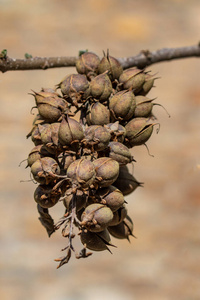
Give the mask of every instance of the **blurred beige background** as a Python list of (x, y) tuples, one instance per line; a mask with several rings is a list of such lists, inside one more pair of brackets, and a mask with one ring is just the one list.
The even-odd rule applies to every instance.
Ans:
[[(200, 176), (200, 83), (200, 60), (196, 58), (160, 63), (149, 68), (161, 78), (156, 81), (156, 88), (151, 91), (149, 97), (157, 97), (156, 101), (164, 106), (171, 115), (170, 119), (161, 107), (155, 106), (153, 111), (162, 125), (159, 134), (154, 133), (147, 144), (154, 158), (148, 155), (144, 146), (133, 149), (133, 154), (137, 162), (134, 167), (134, 175), (140, 181), (145, 182), (144, 188), (138, 188), (131, 197), (127, 197), (129, 214), (134, 219), (136, 239), (131, 239), (131, 245), (126, 241), (112, 240), (119, 247), (113, 250), (113, 255), (107, 252), (95, 253), (87, 259), (77, 260), (73, 257), (69, 263), (58, 270), (53, 260), (61, 255), (60, 249), (67, 243), (58, 231), (49, 239), (38, 219), (38, 215), (33, 197), (35, 186), (32, 182), (19, 182), (30, 179), (30, 170), (25, 168), (25, 163), (18, 167), (20, 161), (26, 158), (33, 145), (31, 141), (25, 138), (30, 129), (33, 118), (30, 112), (35, 100), (28, 94), (32, 89), (38, 91), (43, 87), (53, 87), (67, 74), (76, 70), (64, 68), (42, 71), (17, 71), (0, 74), (0, 120), (1, 124), (0, 181), (0, 212), (1, 216), (0, 237), (1, 241), (0, 272), (0, 296), (2, 300), (87, 300), (122, 300), (145, 299), (162, 300), (174, 299), (185, 300), (200, 299)], [(117, 57), (132, 56), (145, 49), (156, 50), (165, 47), (177, 47), (198, 44), (200, 36), (200, 2), (196, 0), (156, 0), (122, 0), (75, 0), (28, 0), (0, 0), (0, 50), (8, 49), (8, 56), (15, 58), (23, 58), (26, 52), (36, 56), (76, 56), (79, 50), (88, 49), (102, 56), (102, 50), (109, 49), (111, 55)], [(50, 211), (57, 221), (63, 210), (59, 205)]]

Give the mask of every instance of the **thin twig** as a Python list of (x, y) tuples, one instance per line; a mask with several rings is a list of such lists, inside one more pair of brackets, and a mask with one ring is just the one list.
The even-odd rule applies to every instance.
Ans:
[(200, 57), (200, 44), (192, 46), (175, 48), (163, 48), (159, 50), (151, 52), (148, 50), (144, 50), (139, 54), (138, 55), (126, 58), (120, 58), (119, 60), (122, 65), (124, 69), (136, 66), (140, 68), (143, 68), (156, 63), (173, 60), (186, 58), (193, 57)]
[(43, 70), (51, 68), (68, 67), (74, 67), (77, 59), (79, 57), (35, 57), (27, 59), (15, 59), (7, 57), (5, 58), (7, 59), (0, 59), (0, 71), (3, 72), (9, 71), (26, 70), (32, 70), (43, 69)]
[[(141, 68), (143, 68), (156, 63), (178, 59), (193, 57), (200, 57), (200, 44), (196, 45), (184, 47), (174, 48), (163, 48), (156, 51), (142, 50), (138, 55), (129, 57), (117, 58), (122, 65), (124, 69), (126, 69), (135, 66)], [(6, 56), (2, 58), (0, 56), (0, 70), (1, 72), (21, 70), (33, 70), (42, 69), (44, 70), (50, 68), (70, 67), (74, 67), (79, 56), (69, 57), (35, 57), (23, 59), (13, 59)]]
[[(73, 195), (72, 200), (72, 204), (71, 213), (66, 213), (55, 226), (55, 230), (59, 229), (65, 222), (65, 225), (63, 229), (63, 236), (68, 237), (68, 243), (66, 247), (61, 250), (63, 251), (67, 250), (67, 254), (60, 258), (54, 260), (60, 263), (59, 264), (57, 268), (59, 268), (64, 264), (68, 263), (68, 262), (70, 259), (71, 255), (71, 251), (75, 252), (75, 250), (73, 246), (72, 240), (75, 236), (74, 232), (73, 234), (74, 224), (78, 224), (79, 227), (80, 222), (77, 217), (76, 214), (76, 191)], [(67, 227), (68, 226), (69, 226), (69, 230), (67, 234), (65, 234), (65, 230)]]

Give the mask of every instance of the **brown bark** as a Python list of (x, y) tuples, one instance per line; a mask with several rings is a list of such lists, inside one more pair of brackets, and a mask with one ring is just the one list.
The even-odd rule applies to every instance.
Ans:
[[(150, 65), (161, 62), (191, 57), (200, 57), (200, 44), (197, 45), (184, 47), (174, 48), (163, 48), (159, 50), (150, 52), (149, 50), (145, 50), (141, 51), (138, 55), (129, 57), (118, 58), (124, 69), (126, 69), (135, 66), (139, 68), (144, 68)], [(21, 59), (14, 59), (7, 56), (0, 58), (0, 70), (1, 72), (21, 70), (30, 70), (54, 68), (65, 67), (74, 67), (78, 57), (37, 57)]]

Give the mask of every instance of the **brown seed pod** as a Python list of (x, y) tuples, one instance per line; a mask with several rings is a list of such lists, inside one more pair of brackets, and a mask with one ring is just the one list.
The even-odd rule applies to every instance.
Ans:
[(94, 53), (90, 52), (85, 52), (80, 56), (76, 62), (76, 69), (79, 74), (85, 74), (89, 80), (97, 75), (98, 70), (98, 66), (100, 62), (100, 60), (98, 56)]
[(36, 93), (35, 91), (33, 95), (34, 95), (37, 107), (40, 115), (45, 121), (46, 122), (56, 122), (60, 118), (62, 114), (66, 113), (68, 109), (68, 107), (67, 103), (63, 98), (59, 97), (57, 93), (46, 92), (42, 92)]
[[(76, 210), (77, 212), (81, 210), (81, 209), (85, 207), (86, 203), (87, 196), (86, 195), (82, 190), (78, 189), (77, 189), (75, 197), (75, 202)], [(63, 203), (66, 208), (68, 212), (71, 211), (72, 207), (72, 200), (74, 196), (72, 187), (71, 189), (70, 187), (65, 193)]]
[(34, 193), (34, 199), (41, 207), (45, 208), (49, 208), (54, 206), (58, 201), (62, 194), (62, 191), (58, 188), (59, 189), (53, 187), (52, 185), (43, 185), (39, 184)]
[(34, 162), (39, 159), (45, 156), (49, 156), (50, 154), (46, 149), (44, 146), (45, 145), (40, 144), (42, 145), (38, 145), (33, 148), (29, 154), (27, 160), (27, 166), (31, 167)]
[(36, 104), (43, 103), (44, 99), (47, 98), (53, 98), (58, 99), (56, 98), (61, 96), (60, 95), (52, 89), (43, 89), (39, 92), (37, 92), (33, 91), (34, 94), (33, 94), (35, 98)]
[(100, 100), (98, 101), (103, 101), (107, 100), (110, 96), (112, 92), (112, 84), (108, 75), (107, 76), (107, 72), (104, 73), (99, 75), (93, 78), (91, 82), (90, 83), (90, 95), (96, 99)]
[(69, 117), (66, 118), (68, 119), (63, 118), (59, 128), (58, 135), (59, 140), (62, 145), (68, 146), (73, 144), (74, 143), (78, 143), (83, 139), (84, 135), (83, 129), (80, 123), (73, 119)]
[(95, 232), (99, 232), (103, 230), (107, 227), (109, 223), (113, 218), (113, 214), (110, 208), (104, 205), (98, 203), (94, 203), (87, 206), (82, 214), (81, 219), (82, 220), (81, 225), (83, 226), (90, 231)]
[(143, 185), (143, 183), (142, 182), (138, 182), (135, 178), (129, 171), (127, 167), (128, 166), (121, 166), (119, 171), (119, 175), (117, 179), (113, 184), (116, 187), (122, 192), (124, 196), (131, 194), (136, 188)]
[(141, 145), (146, 143), (146, 142), (150, 137), (153, 131), (153, 126), (156, 124), (150, 124), (148, 123), (148, 119), (144, 118), (135, 118), (130, 121), (129, 121), (125, 127), (126, 129), (126, 144), (129, 148), (130, 147)]
[(119, 121), (114, 122), (116, 123), (110, 123), (105, 125), (105, 128), (108, 129), (111, 135), (111, 140), (117, 142), (123, 143), (126, 133), (125, 127), (123, 127), (120, 123), (119, 125)]
[(118, 210), (119, 208), (123, 206), (124, 202), (124, 197), (121, 191), (115, 187), (111, 185), (112, 186), (104, 187), (106, 188), (101, 188), (97, 190), (95, 200), (107, 206), (114, 212)]
[(157, 119), (153, 116), (152, 111), (153, 106), (160, 106), (165, 110), (169, 117), (170, 117), (169, 113), (167, 111), (161, 104), (157, 103), (152, 103), (155, 98), (154, 99), (150, 99), (145, 96), (140, 95), (136, 95), (138, 96), (135, 96), (136, 103), (136, 107), (134, 113), (134, 118), (144, 117), (148, 117), (153, 119)]
[(98, 125), (92, 125), (85, 129), (85, 138), (83, 141), (86, 147), (90, 147), (94, 149), (96, 151), (101, 151), (105, 149), (108, 145), (110, 141), (111, 136), (109, 132), (105, 127)]
[(86, 119), (88, 125), (101, 125), (108, 124), (110, 121), (110, 112), (108, 108), (104, 105), (99, 102), (96, 102), (91, 105), (87, 113)]
[(33, 126), (40, 124), (44, 124), (45, 122), (41, 115), (40, 114), (36, 114), (35, 118), (34, 119), (32, 125), (33, 123)]
[[(38, 137), (36, 135), (36, 137), (34, 136), (33, 138), (37, 138), (41, 140), (42, 144), (44, 144), (44, 145), (52, 142), (51, 137), (51, 125), (49, 123), (45, 123), (41, 125), (39, 123), (37, 127)], [(56, 123), (59, 124), (60, 126), (60, 123)]]
[(101, 60), (98, 67), (98, 72), (101, 74), (105, 72), (106, 71), (108, 71), (108, 75), (111, 79), (111, 81), (112, 81), (119, 78), (123, 71), (123, 69), (121, 65), (117, 59), (109, 55), (109, 53), (108, 51), (106, 55), (104, 52), (104, 56)]
[(110, 236), (107, 230), (108, 229), (106, 229), (102, 231), (97, 233), (88, 231), (82, 230), (80, 237), (82, 244), (86, 246), (86, 248), (87, 248), (94, 251), (101, 251), (108, 250), (110, 251), (107, 245), (109, 245), (110, 240)]
[(96, 183), (97, 183), (99, 187), (106, 187), (113, 184), (112, 183), (117, 179), (119, 172), (119, 166), (118, 162), (110, 158), (106, 157), (102, 157), (93, 161), (94, 167), (95, 165), (96, 175)]
[[(44, 102), (45, 103), (38, 104), (38, 109), (39, 113), (45, 121), (46, 122), (54, 122), (58, 121), (63, 113), (67, 111), (67, 105), (65, 109), (61, 109), (60, 107), (56, 107), (58, 106), (57, 104), (53, 104), (54, 100), (53, 101), (49, 98), (46, 98)], [(58, 98), (59, 102), (61, 102), (60, 98)]]
[(152, 88), (153, 86), (154, 88), (154, 82), (157, 78), (158, 80), (158, 77), (154, 77), (154, 75), (151, 75), (147, 73), (145, 75), (145, 81), (143, 85), (141, 91), (140, 89), (139, 94), (145, 96)]
[(119, 163), (120, 166), (125, 165), (133, 161), (133, 158), (130, 151), (126, 146), (119, 142), (110, 142), (108, 146), (109, 150), (108, 155), (109, 157), (115, 160)]
[(39, 125), (41, 124), (38, 125), (38, 130), (40, 134), (41, 140), (43, 144), (46, 147), (47, 151), (53, 154), (55, 153), (57, 154), (62, 151), (61, 146), (59, 142), (58, 136), (58, 132), (60, 127), (60, 123), (58, 122), (55, 123)]
[(150, 116), (152, 111), (153, 105), (152, 101), (155, 99), (150, 99), (144, 96), (140, 95), (137, 96), (135, 96), (136, 105), (134, 113), (134, 117), (146, 117)]
[(60, 169), (57, 162), (53, 158), (49, 157), (44, 157), (42, 158), (37, 160), (32, 164), (31, 168), (31, 172), (33, 176), (34, 179), (41, 184), (45, 184), (48, 185), (49, 183), (54, 181), (60, 173)]
[[(35, 146), (40, 145), (42, 144), (40, 131), (38, 126), (40, 125), (38, 124), (36, 125), (34, 125), (31, 132), (31, 138)], [(45, 127), (49, 127), (49, 124), (45, 123), (40, 126), (43, 126), (45, 129)]]
[[(37, 114), (34, 119), (32, 124), (33, 126), (31, 130), (27, 135), (26, 138), (32, 137), (33, 132), (36, 130), (38, 124), (44, 124), (45, 122), (42, 117), (38, 114)], [(35, 141), (33, 139), (33, 141), (35, 145)]]
[(120, 223), (126, 218), (127, 214), (127, 210), (125, 206), (126, 205), (124, 205), (120, 207), (117, 211), (113, 212), (113, 218), (111, 222), (110, 220), (109, 226), (114, 226), (119, 224)]
[(43, 144), (47, 151), (52, 154), (57, 154), (61, 151), (60, 146), (61, 146), (58, 140), (58, 130), (60, 126), (60, 123), (58, 122), (54, 123), (45, 123), (39, 124), (34, 126), (31, 136), (32, 140), (36, 146), (39, 145)]
[(132, 235), (133, 237), (133, 223), (130, 217), (127, 215), (122, 222), (117, 225), (113, 226), (109, 226), (108, 229), (109, 233), (114, 237), (120, 239), (128, 239), (129, 242), (129, 236)]
[(89, 159), (82, 158), (76, 160), (70, 164), (67, 170), (67, 178), (68, 176), (71, 180), (72, 178), (72, 183), (79, 186), (79, 185), (84, 188), (87, 188), (94, 182), (96, 174), (94, 165), (93, 164)]
[(124, 120), (126, 121), (132, 118), (132, 116), (133, 116), (136, 104), (135, 103), (135, 99), (134, 95), (132, 91), (122, 90), (124, 91), (117, 92), (114, 96), (110, 98), (109, 103), (109, 109), (110, 109), (114, 120)]
[(58, 160), (61, 171), (62, 174), (65, 175), (68, 168), (70, 164), (76, 160), (76, 157), (75, 153), (71, 153), (70, 151), (64, 151), (58, 156)]
[(61, 91), (65, 99), (69, 102), (76, 106), (78, 105), (78, 103), (84, 102), (88, 97), (90, 93), (90, 89), (89, 84), (85, 75), (77, 74), (70, 74), (72, 75), (67, 75), (61, 82), (61, 83), (57, 86), (61, 88)]
[(124, 70), (123, 72), (120, 76), (119, 81), (122, 85), (123, 87), (123, 89), (132, 90), (136, 93), (140, 91), (145, 81), (145, 73), (141, 70), (135, 67)]

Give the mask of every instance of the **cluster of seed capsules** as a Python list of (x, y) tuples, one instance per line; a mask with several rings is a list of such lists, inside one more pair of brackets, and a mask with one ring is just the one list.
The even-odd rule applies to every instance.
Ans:
[[(86, 249), (97, 251), (110, 250), (111, 242), (110, 236), (120, 239), (128, 239), (133, 233), (133, 223), (127, 212), (127, 204), (124, 197), (134, 191), (140, 184), (129, 171), (126, 165), (134, 161), (130, 149), (136, 146), (145, 144), (152, 134), (155, 120), (152, 113), (153, 99), (149, 99), (146, 95), (154, 85), (155, 77), (146, 72), (135, 67), (124, 70), (117, 59), (105, 53), (102, 59), (92, 52), (85, 52), (77, 58), (76, 66), (77, 74), (67, 75), (54, 89), (46, 88), (33, 93), (38, 111), (29, 134), (35, 146), (31, 151), (28, 157), (28, 163), (33, 178), (38, 184), (33, 197), (37, 203), (41, 217), (41, 221), (50, 234), (61, 227), (63, 236), (69, 239), (66, 248), (67, 254), (59, 259), (59, 267), (68, 262), (73, 251), (77, 258), (90, 256)], [(64, 202), (64, 214), (58, 222), (52, 225), (52, 220), (48, 210), (59, 202)], [(75, 236), (79, 236), (84, 248), (77, 254), (72, 243)], [(78, 234), (74, 234), (74, 227), (78, 227)]]

